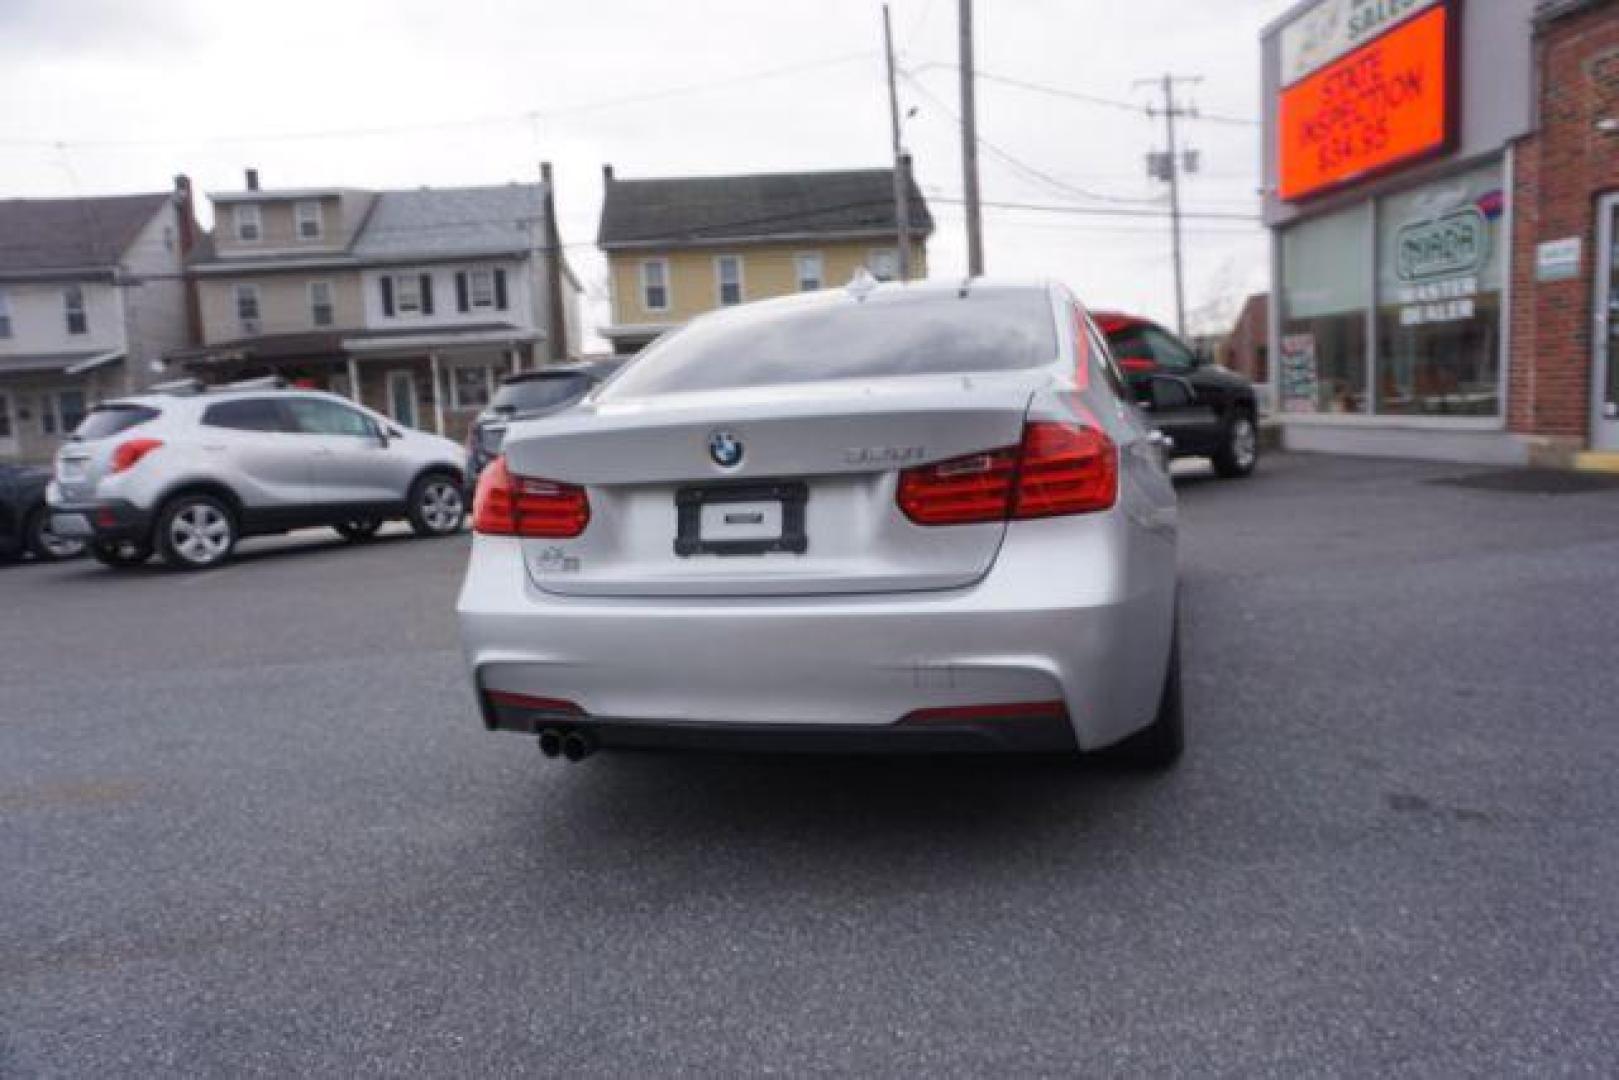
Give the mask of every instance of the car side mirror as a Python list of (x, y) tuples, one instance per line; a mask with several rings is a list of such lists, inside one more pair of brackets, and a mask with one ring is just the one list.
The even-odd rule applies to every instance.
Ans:
[(375, 427), (375, 434), (377, 442), (383, 449), (389, 446), (392, 436), (390, 429), (385, 424), (377, 424)]

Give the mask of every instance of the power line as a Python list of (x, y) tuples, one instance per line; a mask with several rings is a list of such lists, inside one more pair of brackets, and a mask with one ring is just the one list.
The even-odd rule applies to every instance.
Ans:
[[(1117, 207), (1085, 207), (1069, 205), (983, 200), (983, 206), (1085, 216), (1090, 216), (1168, 219), (1171, 215), (1168, 210), (1158, 211)], [(1237, 221), (1257, 224), (1262, 219), (1257, 215), (1212, 211), (1184, 211), (1181, 216), (1188, 219)], [(944, 195), (932, 195), (933, 200), (944, 203), (960, 203), (961, 199)]]
[[(1142, 104), (1049, 85), (979, 70), (977, 75), (980, 79), (1087, 104), (1140, 114), (1148, 108)], [(1259, 120), (1206, 112), (1199, 110), (1187, 118), (1215, 123), (1246, 127), (1257, 127), (1262, 124)], [(930, 61), (912, 69), (917, 74), (936, 68), (954, 69), (956, 65), (940, 61)]]
[[(1031, 165), (1014, 156), (983, 136), (978, 134), (976, 142), (993, 156), (1014, 170), (1043, 184), (1073, 196), (1096, 201), (1125, 204), (1145, 204), (1158, 202), (1156, 198), (1133, 197), (1111, 195), (1076, 186)], [(955, 124), (960, 124), (959, 118), (940, 98), (907, 72), (901, 71), (902, 75), (911, 86), (931, 101)]]

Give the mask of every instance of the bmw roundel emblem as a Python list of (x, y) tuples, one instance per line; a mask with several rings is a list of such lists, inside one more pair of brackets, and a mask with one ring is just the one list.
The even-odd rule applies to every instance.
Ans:
[(715, 464), (726, 469), (733, 469), (741, 463), (744, 451), (744, 445), (734, 432), (722, 429), (712, 432), (709, 438), (709, 453)]

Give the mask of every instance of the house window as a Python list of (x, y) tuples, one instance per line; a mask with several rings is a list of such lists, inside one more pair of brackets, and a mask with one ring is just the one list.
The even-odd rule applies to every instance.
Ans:
[(295, 204), (296, 233), (300, 240), (319, 239), (323, 234), (322, 207), (318, 201), (300, 201)]
[(235, 305), (238, 320), (243, 330), (251, 333), (257, 331), (261, 316), (260, 299), (258, 287), (252, 284), (237, 284), (234, 290)]
[(668, 264), (666, 259), (644, 260), (641, 265), (641, 277), (643, 296), (644, 310), (658, 312), (669, 310)]
[(795, 257), (797, 284), (799, 291), (817, 291), (824, 287), (824, 261), (820, 252), (800, 254)]
[(42, 398), (40, 414), (40, 425), (42, 433), (48, 436), (70, 434), (83, 421), (86, 411), (86, 400), (83, 390), (72, 389), (47, 393)]
[(332, 287), (331, 283), (326, 281), (309, 282), (309, 295), (312, 324), (317, 327), (332, 326), (334, 319), (334, 309)]
[(495, 303), (494, 276), (491, 270), (481, 269), (468, 272), (469, 301), (472, 308), (492, 308)]
[(87, 330), (87, 319), (84, 295), (81, 286), (71, 285), (64, 290), (64, 305), (67, 333), (75, 335), (85, 334)]
[(867, 267), (875, 278), (880, 281), (893, 281), (898, 278), (899, 270), (898, 266), (899, 262), (897, 249), (889, 248), (872, 250), (869, 254)]
[(467, 410), (482, 409), (488, 405), (492, 397), (495, 378), (495, 369), (484, 366), (458, 366), (450, 369), (450, 386), (451, 408), (455, 410)]
[(8, 338), (12, 336), (12, 324), (8, 300), (5, 292), (0, 290), (0, 338)]
[(262, 238), (262, 228), (259, 205), (253, 204), (242, 204), (234, 207), (233, 214), (237, 240), (245, 242), (256, 242)]
[(0, 442), (10, 441), (13, 437), (13, 432), (11, 408), (11, 397), (6, 393), (0, 390)]
[(741, 256), (718, 256), (715, 261), (718, 292), (718, 302), (722, 307), (741, 303), (743, 298), (742, 265)]
[(434, 312), (432, 278), (430, 274), (399, 274), (381, 278), (383, 314), (387, 316), (398, 314), (430, 315)]

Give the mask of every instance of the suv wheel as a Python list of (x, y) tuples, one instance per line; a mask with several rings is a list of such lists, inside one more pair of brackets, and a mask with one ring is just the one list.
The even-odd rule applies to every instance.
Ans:
[(86, 545), (82, 540), (59, 536), (51, 530), (49, 509), (42, 507), (35, 510), (28, 522), (26, 537), (29, 550), (41, 561), (51, 561), (78, 557), (84, 553)]
[(181, 495), (166, 505), (159, 516), (156, 535), (159, 551), (166, 563), (173, 568), (185, 570), (200, 570), (215, 567), (228, 559), (238, 537), (235, 522), (228, 507), (212, 495)]
[(1226, 424), (1220, 449), (1213, 456), (1213, 462), (1216, 473), (1222, 477), (1229, 478), (1243, 477), (1252, 473), (1258, 461), (1258, 431), (1253, 416), (1245, 411), (1239, 410), (1234, 412)]
[(465, 500), (460, 483), (452, 475), (445, 473), (431, 473), (418, 479), (411, 489), (408, 506), (409, 521), (416, 534), (423, 537), (439, 537), (451, 535), (461, 529), (465, 516)]
[(352, 542), (363, 542), (374, 538), (383, 523), (376, 519), (360, 519), (355, 521), (343, 522), (333, 527), (343, 538)]
[(152, 547), (147, 543), (128, 540), (118, 541), (96, 541), (91, 544), (90, 551), (92, 558), (103, 565), (114, 568), (131, 568), (145, 563), (153, 553)]

